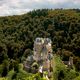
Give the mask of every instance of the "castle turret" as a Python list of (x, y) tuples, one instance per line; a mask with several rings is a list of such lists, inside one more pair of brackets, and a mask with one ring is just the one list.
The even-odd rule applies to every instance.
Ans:
[(39, 65), (43, 66), (43, 70), (51, 71), (49, 70), (51, 66), (51, 60), (53, 55), (52, 54), (52, 48), (51, 44), (52, 44), (51, 40), (48, 38), (36, 38), (34, 42), (34, 58), (39, 64)]
[(42, 47), (43, 42), (42, 38), (36, 38), (36, 40), (34, 42), (34, 59), (37, 61), (40, 59)]

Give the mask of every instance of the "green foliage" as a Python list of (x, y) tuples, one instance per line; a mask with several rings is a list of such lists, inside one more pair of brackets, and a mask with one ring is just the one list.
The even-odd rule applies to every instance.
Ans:
[(4, 78), (0, 78), (0, 80), (7, 80), (9, 79), (2, 77)]
[(70, 69), (65, 66), (62, 62), (59, 56), (55, 56), (54, 59), (55, 57), (56, 67), (55, 65), (55, 70), (53, 75), (55, 78), (55, 80), (72, 80), (79, 76), (79, 73), (74, 70), (75, 69)]
[(31, 49), (27, 49), (24, 51), (24, 55), (23, 56), (27, 58), (28, 56), (32, 55), (32, 53)]
[(7, 76), (8, 80), (11, 80), (15, 72), (13, 71), (15, 70), (12, 70), (8, 72)]
[(0, 65), (0, 78), (1, 76), (1, 75), (3, 71), (3, 65)]
[(19, 70), (20, 71), (16, 72), (13, 70), (11, 70), (8, 74), (6, 78), (9, 80), (35, 80), (33, 79), (42, 80), (47, 80), (45, 78), (41, 78), (39, 73), (34, 74), (28, 73), (27, 72), (23, 70), (23, 65), (21, 64), (19, 64)]
[[(47, 9), (41, 9), (43, 10), (38, 9), (40, 10), (35, 10), (23, 15), (18, 16), (14, 16), (0, 17), (0, 77), (6, 68), (6, 76), (9, 71), (14, 68), (16, 72), (17, 71), (18, 73), (18, 64), (25, 60), (26, 57), (28, 57), (28, 55), (32, 55), (33, 54), (32, 49), (33, 51), (33, 47), (34, 39), (37, 37), (47, 37), (51, 38), (52, 42), (52, 47), (54, 51), (54, 53), (59, 53), (64, 60), (68, 60), (66, 59), (72, 54), (74, 58), (74, 61), (76, 69), (77, 70), (79, 71), (80, 69), (80, 67), (78, 67), (80, 62), (80, 10), (78, 9), (66, 9), (68, 10), (60, 9), (51, 10)], [(1, 67), (4, 66), (4, 62), (5, 60), (8, 61), (8, 65), (9, 69), (6, 67)], [(62, 66), (60, 70), (65, 69)], [(64, 71), (63, 70), (60, 74), (64, 73)], [(57, 50), (60, 49), (59, 51)], [(13, 60), (12, 62), (10, 61)], [(20, 75), (19, 73), (18, 75)], [(15, 63), (16, 62), (18, 63)]]
[(76, 78), (76, 77), (80, 75), (76, 72), (77, 71), (71, 70), (66, 72), (64, 80), (72, 80)]
[(62, 62), (59, 56), (54, 56), (55, 59), (54, 59), (56, 63), (54, 64), (56, 64), (55, 67), (54, 75), (53, 75), (55, 78), (55, 80), (63, 79), (65, 75), (66, 68), (64, 64)]
[(80, 75), (74, 79), (75, 80), (80, 80)]

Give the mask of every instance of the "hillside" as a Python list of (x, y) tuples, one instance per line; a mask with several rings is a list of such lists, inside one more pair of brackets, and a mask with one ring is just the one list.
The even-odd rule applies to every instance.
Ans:
[(14, 71), (19, 71), (19, 66), (18, 64), (23, 62), (29, 55), (33, 54), (33, 43), (35, 38), (38, 37), (46, 37), (51, 38), (52, 42), (53, 52), (55, 54), (60, 55), (62, 60), (67, 61), (72, 54), (74, 61), (74, 63), (76, 71), (80, 71), (80, 10), (78, 9), (67, 9), (69, 10), (59, 9), (52, 10), (47, 9), (43, 9), (41, 10), (36, 10), (29, 12), (26, 14), (18, 16), (14, 16), (0, 17), (0, 76), (5, 77), (8, 73), (8, 72), (14, 68)]

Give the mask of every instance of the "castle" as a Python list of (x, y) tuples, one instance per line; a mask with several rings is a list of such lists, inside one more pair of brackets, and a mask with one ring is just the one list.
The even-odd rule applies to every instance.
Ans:
[[(34, 41), (33, 54), (34, 55), (28, 56), (29, 57), (25, 60), (27, 61), (24, 61), (24, 62), (23, 66), (24, 64), (24, 69), (29, 72), (34, 72), (32, 73), (37, 72), (42, 72), (42, 74), (45, 70), (46, 71), (49, 73), (50, 71), (50, 67), (51, 69), (52, 65), (51, 61), (53, 56), (52, 53), (52, 48), (51, 43), (52, 45), (51, 39), (47, 38), (36, 38)], [(35, 62), (39, 65), (37, 66), (36, 64), (35, 66)], [(36, 68), (35, 69), (35, 67), (36, 67)]]
[(52, 66), (51, 62), (52, 56), (52, 48), (51, 43), (52, 45), (51, 39), (47, 38), (36, 38), (34, 42), (34, 49), (33, 47), (34, 55), (34, 60), (36, 60), (36, 63), (37, 61), (40, 66), (42, 65), (43, 66), (43, 70), (45, 70), (49, 71), (50, 67)]

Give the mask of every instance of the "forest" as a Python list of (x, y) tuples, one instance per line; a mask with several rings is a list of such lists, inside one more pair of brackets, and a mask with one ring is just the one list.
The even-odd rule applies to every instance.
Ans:
[[(22, 63), (28, 56), (33, 54), (33, 47), (34, 41), (36, 37), (50, 38), (52, 41), (53, 54), (56, 54), (60, 56), (62, 60), (67, 61), (72, 54), (73, 58), (74, 65), (76, 72), (78, 72), (80, 71), (80, 10), (78, 9), (44, 9), (37, 9), (39, 10), (34, 10), (22, 15), (18, 15), (10, 16), (0, 17), (0, 77), (4, 77), (9, 76), (10, 72), (14, 67), (14, 76), (13, 74), (12, 78), (17, 75), (17, 73), (19, 73), (19, 67), (20, 63)], [(13, 80), (26, 80), (24, 79), (10, 79)], [(68, 79), (58, 79), (61, 80), (70, 80)], [(18, 76), (21, 75), (19, 74), (18, 74)], [(29, 75), (28, 73), (27, 76)], [(32, 80), (34, 79), (29, 79)], [(77, 74), (79, 73), (75, 73)], [(31, 73), (30, 75), (32, 75)], [(27, 80), (29, 80), (28, 78)], [(39, 80), (41, 80), (40, 78)], [(76, 80), (78, 80), (77, 78)]]

